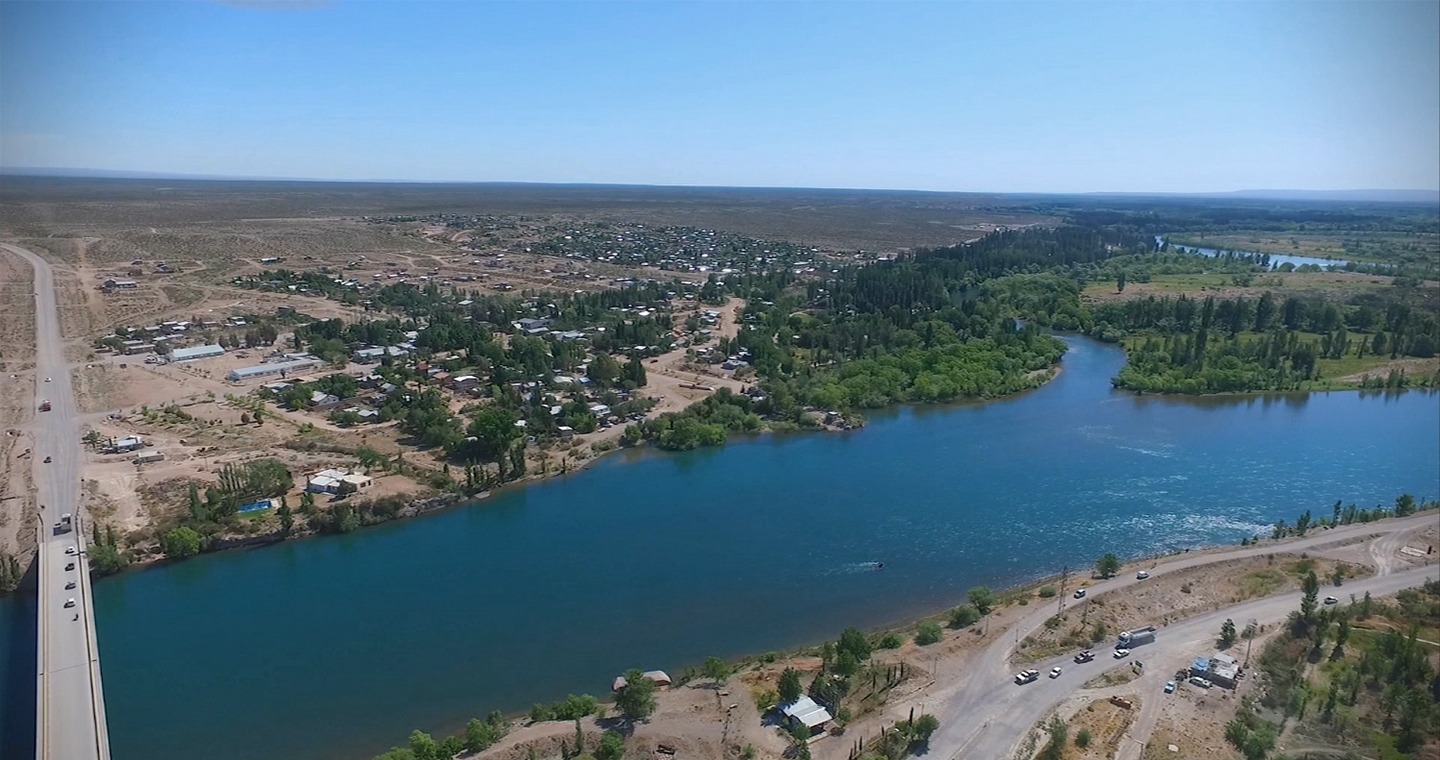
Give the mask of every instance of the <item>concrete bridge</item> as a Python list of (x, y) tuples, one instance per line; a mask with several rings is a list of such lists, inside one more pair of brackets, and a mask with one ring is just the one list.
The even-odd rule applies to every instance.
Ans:
[(49, 264), (40, 255), (6, 243), (4, 249), (30, 262), (35, 272), (36, 365), (32, 459), (37, 502), (41, 506), (36, 565), (38, 614), (36, 755), (38, 760), (108, 760), (110, 755), (93, 611), (86, 532), (90, 527), (79, 511), (83, 454), (79, 433), (78, 416), (59, 320), (54, 280)]

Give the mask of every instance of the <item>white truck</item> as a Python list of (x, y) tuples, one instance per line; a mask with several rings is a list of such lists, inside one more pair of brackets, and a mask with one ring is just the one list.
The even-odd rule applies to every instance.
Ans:
[(1037, 680), (1040, 671), (1031, 669), (1026, 669), (1017, 674), (1014, 679), (1016, 684), (1019, 685), (1027, 684), (1036, 680)]
[(1157, 630), (1155, 626), (1147, 626), (1119, 633), (1116, 649), (1131, 649), (1154, 641)]

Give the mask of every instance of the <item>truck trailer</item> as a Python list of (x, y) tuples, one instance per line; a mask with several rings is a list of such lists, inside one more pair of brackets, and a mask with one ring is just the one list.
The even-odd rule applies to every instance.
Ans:
[(1122, 632), (1119, 634), (1116, 649), (1131, 649), (1154, 641), (1157, 630), (1153, 625)]

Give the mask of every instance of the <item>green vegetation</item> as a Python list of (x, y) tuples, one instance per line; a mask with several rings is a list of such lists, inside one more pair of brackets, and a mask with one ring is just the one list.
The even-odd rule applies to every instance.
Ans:
[(8, 553), (0, 553), (0, 595), (9, 594), (15, 591), (23, 577), (23, 572), (20, 567), (18, 558)]
[(937, 643), (943, 638), (943, 631), (941, 625), (937, 622), (932, 620), (928, 620), (921, 623), (918, 628), (915, 637), (915, 641), (917, 645), (925, 646)]
[[(1115, 379), (1116, 386), (1141, 391), (1197, 393), (1301, 389), (1320, 378), (1324, 360), (1332, 361), (1335, 369), (1351, 374), (1402, 357), (1432, 358), (1440, 344), (1440, 323), (1435, 314), (1398, 303), (1346, 306), (1292, 297), (1280, 301), (1267, 291), (1258, 300), (1206, 298), (1199, 302), (1186, 296), (1147, 298), (1097, 306), (1092, 334), (1108, 337), (1120, 333), (1141, 336), (1126, 342), (1130, 361)], [(1435, 384), (1435, 377), (1386, 376), (1380, 387)]]
[(625, 674), (626, 685), (616, 695), (616, 706), (628, 721), (639, 721), (648, 718), (653, 712), (656, 706), (655, 699), (655, 684), (637, 669), (630, 669)]
[[(1268, 685), (1258, 707), (1279, 712), (1312, 742), (1357, 752), (1372, 750), (1386, 758), (1411, 758), (1425, 744), (1434, 742), (1440, 729), (1440, 706), (1433, 693), (1440, 681), (1423, 636), (1435, 636), (1440, 618), (1440, 583), (1428, 580), (1422, 588), (1401, 590), (1393, 603), (1377, 601), (1366, 595), (1362, 601), (1342, 607), (1321, 608), (1314, 602), (1320, 584), (1310, 573), (1299, 611), (1292, 613), (1288, 625), (1260, 652), (1259, 665)], [(1264, 758), (1274, 744), (1275, 726), (1259, 718), (1249, 704), (1227, 731), (1227, 738), (1249, 758)]]
[(973, 604), (965, 604), (952, 609), (949, 615), (949, 623), (952, 628), (964, 628), (974, 624), (980, 620), (982, 616), (981, 611)]
[(987, 614), (995, 607), (998, 602), (996, 595), (987, 587), (981, 586), (970, 589), (967, 595), (970, 603), (982, 616)]
[(1119, 571), (1121, 564), (1117, 556), (1113, 553), (1107, 553), (1097, 560), (1095, 567), (1096, 574), (1102, 578), (1111, 578)]
[(569, 695), (564, 699), (548, 705), (538, 704), (534, 705), (529, 714), (531, 721), (540, 722), (555, 720), (574, 720), (586, 717), (597, 713), (600, 708), (600, 702), (594, 697), (588, 694), (579, 696)]
[(483, 751), (496, 743), (508, 733), (510, 726), (500, 713), (493, 712), (483, 721), (474, 718), (468, 722), (462, 734), (450, 736), (438, 742), (429, 734), (416, 730), (411, 733), (408, 746), (394, 748), (376, 757), (376, 760), (450, 760), (462, 752), (472, 753)]

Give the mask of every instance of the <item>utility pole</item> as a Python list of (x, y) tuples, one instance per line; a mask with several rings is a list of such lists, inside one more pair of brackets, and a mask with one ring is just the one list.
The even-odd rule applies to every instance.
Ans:
[(1060, 581), (1060, 588), (1057, 603), (1057, 615), (1062, 614), (1064, 607), (1066, 586), (1066, 582), (1068, 578), (1068, 565), (1064, 565), (1062, 569)]
[(1257, 619), (1252, 619), (1247, 625), (1247, 644), (1245, 657), (1245, 661), (1243, 667), (1248, 670), (1248, 665), (1250, 657), (1250, 652), (1254, 637), (1257, 633), (1258, 623)]

